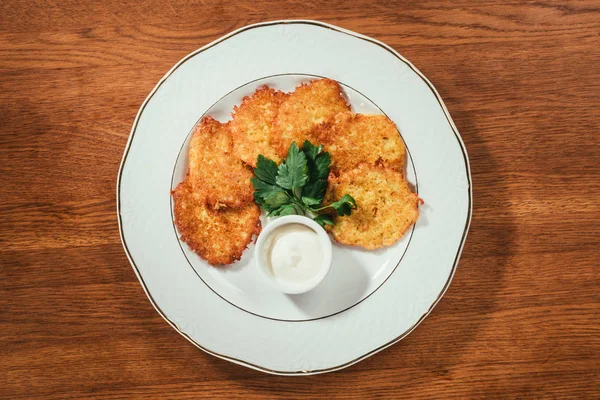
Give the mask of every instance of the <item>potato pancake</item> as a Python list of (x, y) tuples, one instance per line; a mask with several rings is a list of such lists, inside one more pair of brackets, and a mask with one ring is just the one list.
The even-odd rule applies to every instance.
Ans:
[(288, 95), (280, 91), (265, 86), (260, 88), (251, 96), (244, 97), (240, 106), (235, 108), (232, 114), (233, 120), (229, 123), (233, 139), (235, 152), (238, 157), (247, 164), (255, 168), (259, 153), (277, 163), (281, 161), (274, 147), (274, 128), (273, 124), (281, 104), (285, 100)]
[(338, 200), (346, 193), (350, 193), (356, 201), (357, 207), (350, 216), (335, 217), (335, 225), (329, 229), (335, 240), (343, 244), (363, 247), (371, 250), (391, 245), (401, 238), (405, 233), (416, 221), (419, 215), (418, 208), (419, 199), (417, 195), (412, 193), (402, 173), (390, 168), (368, 164), (361, 164), (355, 169), (341, 173), (338, 178), (331, 174), (329, 180), (329, 185), (325, 198), (325, 205)]
[(233, 143), (228, 124), (223, 124), (208, 116), (203, 118), (196, 127), (191, 140), (189, 152), (189, 176), (194, 189), (194, 196), (200, 201), (215, 209), (220, 209), (226, 207), (237, 208), (245, 206), (253, 200), (253, 188), (249, 179), (253, 176), (252, 171), (242, 163), (240, 159), (233, 153)]
[(284, 100), (279, 109), (275, 124), (277, 135), (275, 139), (279, 156), (283, 158), (287, 153), (289, 146), (295, 141), (300, 147), (306, 139), (317, 145), (318, 139), (312, 134), (316, 126), (330, 120), (341, 111), (349, 111), (350, 107), (342, 95), (342, 89), (336, 81), (329, 79), (319, 79), (301, 85)]
[(261, 232), (260, 209), (254, 202), (250, 201), (240, 208), (234, 209), (230, 208), (215, 210), (208, 207), (195, 196), (195, 190), (188, 176), (172, 193), (174, 201), (174, 209), (175, 223), (183, 241), (195, 252), (212, 265), (221, 265), (230, 264), (241, 258), (243, 252), (254, 236)]
[(325, 123), (316, 128), (316, 135), (319, 141), (331, 155), (332, 161), (331, 167), (334, 173), (338, 174), (343, 171), (348, 171), (363, 163), (376, 164), (391, 168), (400, 172), (404, 170), (405, 156), (406, 152), (405, 147), (394, 122), (384, 115), (354, 114), (350, 112), (338, 113), (331, 122)]

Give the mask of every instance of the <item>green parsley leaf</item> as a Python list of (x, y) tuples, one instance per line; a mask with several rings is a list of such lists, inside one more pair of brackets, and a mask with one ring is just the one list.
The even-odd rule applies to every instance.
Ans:
[(307, 161), (305, 154), (301, 152), (295, 142), (290, 147), (285, 162), (279, 165), (276, 180), (277, 185), (289, 190), (294, 190), (303, 187), (307, 182), (309, 178), (307, 174), (308, 170)]
[(280, 207), (268, 212), (267, 215), (269, 217), (276, 216), (295, 215), (293, 214), (303, 215), (303, 211), (297, 206), (293, 204), (285, 204)]
[(270, 184), (265, 182), (261, 180), (256, 177), (252, 177), (251, 182), (255, 190), (254, 194), (254, 198), (256, 202), (260, 205), (264, 204), (265, 198), (270, 194), (274, 192), (282, 192), (285, 190), (275, 184)]
[(306, 156), (308, 160), (312, 160), (314, 161), (319, 153), (321, 153), (322, 149), (323, 149), (323, 145), (315, 146), (307, 140), (303, 143), (302, 149)]
[(323, 227), (325, 227), (325, 225), (328, 225), (333, 226), (334, 224), (333, 220), (332, 220), (331, 216), (330, 216), (326, 214), (322, 214), (315, 217), (314, 220), (316, 222)]
[(341, 199), (327, 206), (332, 208), (336, 211), (339, 216), (350, 215), (353, 208), (356, 208), (356, 202), (354, 198), (348, 194), (345, 194)]
[(321, 200), (318, 204), (320, 206), (326, 190), (327, 184), (326, 180), (329, 174), (330, 157), (329, 153), (323, 151), (323, 145), (315, 146), (307, 140), (303, 145), (302, 150), (306, 156), (309, 173), (309, 179), (302, 192), (302, 197), (307, 197)]
[(290, 215), (299, 214), (297, 206), (293, 205), (289, 204), (291, 205), (285, 205), (281, 207), (279, 215), (282, 216)]
[(309, 182), (305, 185), (302, 191), (302, 197), (309, 197), (311, 198), (320, 199), (320, 205), (325, 194), (327, 186), (327, 181), (323, 179), (320, 179), (315, 181)]
[(273, 209), (281, 207), (282, 205), (290, 203), (290, 197), (285, 192), (281, 191), (271, 191), (268, 195), (264, 197), (264, 204)]
[(303, 196), (301, 199), (304, 204), (310, 207), (310, 206), (319, 205), (321, 204), (321, 200), (322, 199)]
[(331, 160), (330, 155), (327, 151), (318, 155), (315, 160), (315, 169), (313, 170), (311, 175), (313, 180), (320, 179), (327, 179), (330, 169)]
[(256, 177), (262, 181), (271, 184), (276, 184), (277, 169), (277, 165), (274, 161), (267, 158), (260, 154), (257, 159), (257, 167), (253, 170)]
[(309, 173), (309, 182), (327, 178), (329, 174), (329, 168), (331, 161), (329, 153), (323, 151), (323, 145), (315, 146), (308, 141), (304, 142), (302, 150), (306, 156)]

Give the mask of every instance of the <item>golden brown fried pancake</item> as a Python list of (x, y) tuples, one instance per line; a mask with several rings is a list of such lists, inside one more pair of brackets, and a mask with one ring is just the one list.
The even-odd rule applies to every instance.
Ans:
[(325, 123), (316, 128), (316, 135), (325, 148), (331, 155), (332, 162), (331, 169), (337, 174), (342, 171), (349, 171), (362, 163), (377, 164), (389, 167), (399, 172), (403, 171), (406, 153), (404, 144), (393, 121), (384, 115), (354, 114), (350, 112), (338, 113), (331, 122)]
[(325, 205), (338, 200), (345, 194), (350, 194), (356, 200), (357, 208), (353, 210), (351, 216), (335, 217), (335, 224), (330, 230), (335, 240), (343, 244), (363, 247), (370, 250), (394, 244), (416, 221), (418, 217), (418, 196), (411, 191), (401, 172), (389, 168), (367, 164), (361, 164), (357, 168), (340, 174), (337, 178), (331, 174), (329, 180), (329, 184), (325, 198)]
[(319, 79), (298, 86), (294, 92), (289, 95), (281, 105), (275, 123), (277, 135), (276, 139), (278, 152), (282, 159), (286, 155), (290, 145), (295, 141), (300, 148), (304, 141), (308, 140), (318, 146), (317, 139), (312, 133), (316, 126), (333, 118), (337, 113), (351, 110), (341, 94), (341, 88), (337, 82), (329, 79)]
[(187, 243), (189, 247), (212, 265), (229, 264), (240, 259), (244, 250), (251, 241), (254, 235), (258, 235), (261, 231), (260, 214), (260, 208), (253, 202), (248, 202), (245, 206), (235, 209), (228, 208), (220, 210), (215, 210), (208, 207), (195, 196), (194, 189), (188, 176), (172, 193), (174, 201), (174, 213), (176, 226), (181, 236), (181, 240)]
[(233, 143), (228, 125), (223, 124), (208, 116), (203, 118), (196, 127), (191, 140), (189, 152), (189, 176), (194, 189), (194, 194), (198, 201), (202, 202), (215, 209), (226, 207), (238, 208), (246, 205), (253, 200), (253, 190), (250, 180), (253, 174), (233, 152)]
[(237, 156), (243, 161), (252, 167), (256, 167), (257, 158), (259, 154), (273, 160), (277, 163), (281, 161), (273, 145), (273, 124), (280, 106), (287, 96), (287, 94), (265, 86), (260, 88), (251, 96), (246, 96), (239, 107), (234, 107), (233, 118), (229, 124), (232, 133), (234, 144), (234, 150)]

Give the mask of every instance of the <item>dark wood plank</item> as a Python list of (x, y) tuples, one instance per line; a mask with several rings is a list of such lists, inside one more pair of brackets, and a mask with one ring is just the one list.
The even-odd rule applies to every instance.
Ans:
[[(339, 398), (596, 398), (600, 396), (600, 248), (600, 45), (600, 1), (444, 2), (429, 0), (394, 4), (378, 1), (357, 2), (305, 1), (159, 1), (51, 2), (31, 0), (0, 2), (0, 266), (0, 397), (9, 399), (122, 398), (196, 398), (200, 396), (232, 398), (324, 397)], [(208, 356), (187, 342), (165, 323), (147, 300), (121, 248), (115, 211), (115, 183), (122, 153), (137, 109), (153, 86), (182, 56), (230, 31), (250, 23), (281, 18), (311, 18), (333, 23), (377, 38), (397, 49), (428, 76), (445, 100), (468, 149), (473, 173), (474, 205), (472, 227), (457, 274), (447, 294), (427, 320), (404, 341), (344, 371), (315, 377), (272, 377)]]

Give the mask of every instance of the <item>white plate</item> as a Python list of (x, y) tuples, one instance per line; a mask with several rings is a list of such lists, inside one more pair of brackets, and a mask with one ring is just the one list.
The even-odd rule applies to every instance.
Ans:
[[(182, 335), (208, 353), (265, 372), (288, 375), (322, 373), (344, 368), (402, 339), (422, 321), (444, 294), (454, 273), (470, 223), (472, 197), (468, 159), (462, 140), (434, 86), (411, 64), (386, 45), (356, 33), (315, 21), (277, 21), (244, 27), (188, 55), (171, 69), (152, 91), (138, 113), (124, 154), (117, 185), (117, 203), (122, 241), (133, 268), (156, 310)], [(170, 192), (186, 173), (189, 133), (202, 115), (208, 114), (225, 122), (234, 106), (263, 83), (289, 92), (302, 81), (326, 76), (340, 82), (355, 112), (387, 114), (397, 125), (408, 150), (407, 178), (425, 201), (416, 224), (396, 245), (375, 252), (335, 245), (331, 273), (316, 290), (298, 296), (285, 295), (272, 290), (257, 271), (251, 248), (245, 251), (241, 261), (227, 268), (211, 268), (179, 240), (173, 222)]]

